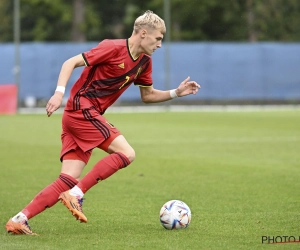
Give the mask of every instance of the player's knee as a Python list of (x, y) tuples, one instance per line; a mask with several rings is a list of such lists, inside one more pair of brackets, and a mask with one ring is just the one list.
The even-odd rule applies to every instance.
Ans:
[(127, 146), (129, 147), (123, 148), (124, 149), (117, 151), (120, 152), (125, 156), (126, 156), (130, 163), (129, 164), (134, 161), (135, 157), (135, 151), (131, 146)]
[(86, 163), (82, 162), (84, 161), (79, 160), (75, 160), (65, 159), (65, 157), (62, 163), (62, 167), (61, 172), (62, 173), (66, 174), (72, 177), (77, 180), (80, 180), (80, 177), (83, 170), (86, 164)]
[(134, 161), (135, 157), (135, 151), (134, 149), (130, 147), (131, 148), (126, 149), (126, 150), (127, 151), (123, 152), (126, 157), (127, 157), (130, 162), (130, 163)]
[(134, 161), (135, 157), (135, 151), (126, 140), (123, 136), (119, 136), (111, 143), (106, 152), (107, 152), (110, 154), (119, 152), (126, 156), (130, 163)]

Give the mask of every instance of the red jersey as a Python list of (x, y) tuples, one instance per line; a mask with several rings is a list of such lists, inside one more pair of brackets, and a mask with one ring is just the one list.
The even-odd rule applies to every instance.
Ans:
[(71, 88), (70, 96), (66, 105), (65, 110), (78, 110), (93, 107), (101, 113), (102, 115), (108, 107), (112, 105), (125, 90), (134, 82), (135, 85), (142, 86), (152, 86), (152, 61), (151, 57), (145, 54), (141, 54), (137, 59), (133, 58), (130, 52), (127, 39), (116, 39), (114, 40), (105, 40), (101, 42), (94, 48), (89, 51), (82, 53), (83, 58), (86, 65), (80, 77)]

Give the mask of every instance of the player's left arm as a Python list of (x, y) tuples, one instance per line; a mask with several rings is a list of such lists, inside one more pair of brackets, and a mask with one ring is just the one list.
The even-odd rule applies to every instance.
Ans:
[[(75, 56), (70, 58), (63, 63), (58, 79), (57, 83), (57, 87), (59, 86), (64, 88), (65, 89), (73, 71), (75, 68), (80, 67), (85, 65), (85, 62), (81, 54)], [(64, 92), (57, 91), (57, 88), (53, 95), (48, 102), (46, 106), (46, 111), (49, 118), (55, 110), (56, 111), (60, 106), (61, 106), (64, 94)]]
[(164, 91), (153, 88), (153, 86), (147, 87), (140, 86), (140, 92), (142, 101), (146, 103), (154, 103), (167, 101), (172, 99), (177, 96), (177, 97), (181, 97), (192, 94), (196, 94), (197, 93), (200, 86), (197, 82), (193, 81), (190, 81), (190, 76), (180, 83), (180, 85), (176, 88), (178, 89)]

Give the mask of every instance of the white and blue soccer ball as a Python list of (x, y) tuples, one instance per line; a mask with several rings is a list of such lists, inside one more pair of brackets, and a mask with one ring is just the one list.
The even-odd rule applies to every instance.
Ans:
[(178, 200), (170, 200), (163, 205), (160, 211), (160, 221), (163, 227), (170, 230), (175, 229), (183, 229), (188, 227), (191, 221), (191, 211), (187, 204), (182, 201)]

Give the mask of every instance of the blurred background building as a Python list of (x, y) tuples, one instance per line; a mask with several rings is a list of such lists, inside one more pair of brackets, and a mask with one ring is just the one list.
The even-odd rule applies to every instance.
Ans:
[[(58, 76), (62, 63), (70, 57), (88, 50), (95, 46), (103, 39), (127, 38), (131, 35), (134, 19), (149, 8), (167, 21), (167, 32), (162, 49), (156, 51), (153, 56), (153, 71), (154, 87), (161, 89), (175, 88), (185, 78), (189, 76), (200, 84), (202, 88), (198, 95), (174, 100), (171, 104), (242, 104), (300, 104), (300, 0), (292, 0), (150, 0), (146, 1), (134, 0), (13, 0), (1, 0), (0, 5), (1, 24), (0, 29), (0, 52), (2, 56), (0, 63), (0, 100), (7, 96), (4, 86), (13, 84), (18, 86), (17, 96), (19, 105), (31, 107), (44, 106), (55, 90)], [(136, 104), (142, 105), (137, 87), (131, 86), (117, 104), (127, 105)], [(67, 88), (66, 98), (72, 84), (78, 77), (82, 69), (76, 69)]]

